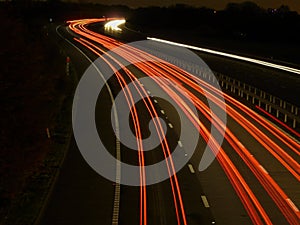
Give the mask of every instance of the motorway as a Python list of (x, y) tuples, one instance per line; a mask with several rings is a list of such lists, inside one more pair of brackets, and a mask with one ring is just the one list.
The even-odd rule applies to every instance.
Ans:
[[(115, 181), (110, 181), (97, 174), (85, 161), (79, 151), (75, 139), (72, 139), (66, 159), (40, 224), (190, 224), (279, 224), (300, 224), (300, 184), (300, 145), (298, 141), (255, 112), (232, 97), (224, 93), (207, 80), (199, 78), (192, 73), (165, 61), (137, 46), (125, 45), (118, 40), (90, 29), (95, 24), (106, 24), (107, 18), (84, 20), (70, 21), (67, 26), (58, 26), (55, 32), (59, 35), (61, 47), (70, 55), (79, 80), (94, 59), (100, 58), (103, 65), (114, 72), (100, 93), (97, 101), (95, 119), (99, 136), (110, 154), (120, 160), (139, 167), (137, 178), (140, 182), (138, 186), (121, 185), (124, 168), (117, 163), (115, 170)], [(125, 97), (125, 101), (131, 109), (129, 123), (132, 132), (136, 138), (137, 151), (133, 151), (122, 142), (114, 132), (111, 122), (111, 111), (115, 98), (121, 91)], [(160, 176), (166, 171), (158, 171), (156, 175), (147, 173), (146, 166), (166, 159), (165, 168), (169, 178), (161, 182), (146, 186), (147, 182)], [(202, 171), (197, 170), (202, 157), (206, 153), (206, 146), (216, 158), (208, 168)], [(191, 157), (181, 170), (176, 173), (176, 157), (172, 158), (174, 150), (179, 146), (183, 157)], [(147, 138), (155, 133), (161, 144), (148, 152), (142, 139)], [(105, 27), (121, 36), (123, 30), (118, 27), (124, 21), (113, 21)], [(194, 152), (188, 138), (181, 139), (183, 131), (190, 137), (198, 137)], [(138, 93), (142, 100), (134, 105), (133, 94)], [(225, 134), (223, 143), (218, 144), (218, 136)], [(154, 127), (149, 134), (148, 123), (151, 119)], [(122, 117), (122, 112), (117, 107), (115, 116)], [(127, 88), (130, 82), (134, 82), (133, 89)], [(168, 51), (173, 47), (164, 46)], [(178, 114), (185, 115), (183, 120)], [(142, 78), (149, 78), (145, 83)], [(210, 109), (217, 108), (217, 113)], [(221, 117), (226, 112), (226, 119)], [(98, 68), (98, 72), (106, 70)], [(126, 62), (130, 64), (124, 68)], [(163, 126), (167, 127), (166, 133)]]

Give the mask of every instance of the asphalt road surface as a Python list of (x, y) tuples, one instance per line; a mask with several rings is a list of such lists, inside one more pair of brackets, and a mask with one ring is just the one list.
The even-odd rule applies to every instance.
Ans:
[[(98, 96), (95, 114), (95, 121), (98, 133), (107, 151), (113, 156), (129, 164), (138, 166), (140, 170), (135, 179), (140, 180), (140, 185), (134, 187), (129, 185), (118, 184), (125, 175), (123, 166), (109, 168), (116, 174), (120, 173), (111, 181), (101, 176), (91, 168), (80, 153), (75, 138), (71, 140), (68, 153), (40, 224), (169, 224), (279, 224), (299, 224), (300, 214), (298, 208), (300, 201), (299, 141), (289, 135), (235, 99), (215, 89), (209, 81), (198, 77), (174, 65), (151, 59), (156, 57), (135, 46), (122, 46), (122, 31), (97, 29), (107, 22), (103, 19), (73, 21), (66, 26), (60, 26), (55, 29), (59, 44), (70, 57), (78, 80), (95, 59), (99, 57), (107, 67), (113, 69), (121, 66), (108, 81)], [(113, 100), (121, 92), (127, 99), (128, 105), (132, 106), (128, 120), (130, 128), (136, 139), (137, 150), (132, 150), (119, 140), (114, 132), (111, 117), (111, 111), (113, 107)], [(165, 170), (173, 175), (161, 182), (146, 186), (147, 181), (158, 178), (163, 171), (157, 171), (153, 174), (147, 174), (145, 167), (165, 160)], [(150, 151), (144, 151), (145, 146), (140, 140), (151, 136), (148, 125), (152, 119), (157, 135), (166, 136), (160, 140), (160, 144)], [(134, 88), (139, 93), (143, 93), (144, 99), (135, 104), (131, 104), (133, 91), (126, 88), (129, 83), (145, 77), (152, 79), (138, 82)], [(178, 173), (174, 173), (175, 148), (181, 149), (178, 157), (191, 157)], [(206, 154), (217, 157), (205, 171), (198, 171), (199, 161)], [(198, 137), (195, 149), (191, 149), (190, 137)], [(219, 146), (216, 140), (224, 132), (224, 142)], [(142, 62), (122, 68), (123, 62), (132, 62)], [(227, 123), (222, 119), (222, 114), (226, 108)], [(117, 109), (117, 115), (120, 119), (124, 112)], [(130, 39), (131, 35), (138, 39), (135, 35), (126, 33), (126, 40)], [(219, 113), (213, 114), (210, 108), (215, 108)], [(107, 51), (118, 48), (113, 54)], [(173, 49), (166, 45), (164, 50)], [(118, 41), (111, 36), (118, 36)], [(184, 114), (184, 120), (179, 116)], [(163, 132), (164, 125), (167, 130)]]

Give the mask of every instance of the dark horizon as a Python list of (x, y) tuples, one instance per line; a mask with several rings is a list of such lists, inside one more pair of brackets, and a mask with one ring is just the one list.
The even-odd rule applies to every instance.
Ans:
[[(228, 3), (240, 3), (247, 2), (247, 0), (225, 0), (219, 1), (203, 0), (200, 2), (196, 0), (183, 0), (179, 1), (169, 0), (163, 1), (155, 0), (150, 2), (145, 0), (140, 1), (130, 0), (110, 0), (109, 2), (105, 0), (69, 0), (63, 2), (91, 3), (97, 3), (107, 5), (125, 5), (129, 7), (135, 8), (142, 7), (157, 6), (166, 7), (178, 4), (185, 4), (190, 6), (199, 7), (205, 7), (212, 8), (216, 10), (221, 10), (225, 9)], [(279, 0), (273, 1), (275, 0), (253, 0), (249, 2), (254, 2), (259, 6), (266, 9), (271, 8), (278, 8), (283, 5), (289, 6), (291, 11), (296, 11), (300, 14), (300, 1), (296, 2), (293, 0), (289, 0), (283, 1)]]
[[(275, 1), (271, 0), (224, 0), (215, 2), (210, 0), (202, 0), (200, 4), (197, 0), (180, 0), (182, 1), (167, 0), (162, 2), (158, 0), (151, 1), (151, 2), (144, 0), (140, 1), (128, 0), (110, 0), (109, 2), (105, 0), (43, 0), (45, 1), (37, 0), (32, 0), (32, 2), (56, 2), (73, 3), (86, 4), (91, 3), (96, 4), (100, 4), (108, 6), (120, 5), (129, 7), (130, 8), (153, 7), (168, 7), (173, 6), (179, 4), (185, 5), (193, 7), (204, 7), (213, 9), (218, 10), (225, 10), (228, 4), (233, 3), (240, 4), (246, 2), (252, 2), (256, 4), (260, 7), (264, 9), (277, 9), (283, 6), (288, 6), (291, 11), (295, 11), (300, 15), (300, 1), (296, 2), (293, 0), (288, 0), (284, 1), (278, 0)], [(12, 2), (14, 1), (8, 0), (0, 0), (0, 2)], [(27, 1), (27, 3), (23, 3), (26, 4), (31, 1)]]

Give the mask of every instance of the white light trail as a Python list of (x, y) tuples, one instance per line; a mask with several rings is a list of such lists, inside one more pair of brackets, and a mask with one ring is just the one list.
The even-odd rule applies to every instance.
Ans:
[(166, 40), (156, 38), (148, 37), (146, 38), (149, 40), (151, 40), (168, 44), (191, 49), (208, 53), (236, 59), (261, 65), (277, 69), (293, 73), (300, 75), (300, 70), (298, 69), (293, 68), (285, 66), (267, 62), (265, 61), (254, 59), (247, 57), (240, 56), (232, 54), (222, 52), (209, 49), (203, 48), (198, 47), (185, 44), (178, 43)]
[(125, 23), (126, 22), (123, 18), (122, 20), (114, 20), (107, 22), (104, 26), (105, 28), (114, 30), (115, 31), (121, 31), (122, 29), (117, 26), (119, 26)]

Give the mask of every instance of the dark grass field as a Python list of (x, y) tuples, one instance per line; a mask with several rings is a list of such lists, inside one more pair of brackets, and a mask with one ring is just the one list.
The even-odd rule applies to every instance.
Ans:
[[(22, 204), (30, 208), (26, 201), (30, 199), (30, 190), (28, 190), (31, 180), (46, 170), (45, 165), (45, 159), (54, 148), (57, 148), (52, 139), (48, 139), (45, 128), (49, 128), (52, 133), (57, 127), (57, 121), (60, 116), (63, 103), (68, 91), (66, 83), (65, 66), (65, 60), (59, 53), (53, 41), (49, 40), (45, 21), (28, 22), (11, 13), (1, 9), (0, 15), (1, 21), (6, 21), (2, 25), (0, 39), (0, 78), (0, 91), (1, 95), (0, 108), (1, 133), (0, 138), (0, 224), (4, 224), (7, 217), (12, 211), (15, 204)], [(24, 203), (19, 203), (21, 198)]]

